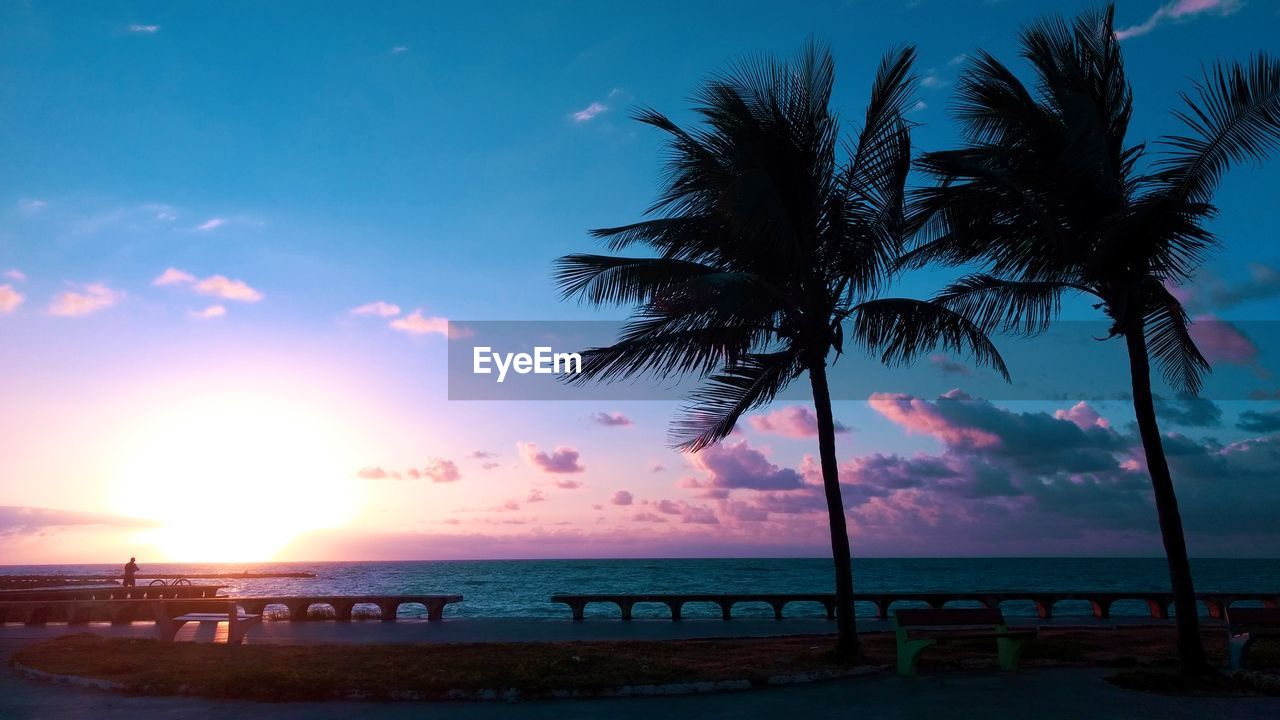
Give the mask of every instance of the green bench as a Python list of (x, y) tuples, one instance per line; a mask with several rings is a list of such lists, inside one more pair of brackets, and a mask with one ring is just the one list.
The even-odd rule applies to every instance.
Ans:
[(1233, 608), (1227, 607), (1225, 611), (1228, 633), (1229, 662), (1231, 670), (1239, 670), (1245, 667), (1248, 652), (1253, 642), (1260, 638), (1280, 639), (1280, 608)]
[(981, 639), (996, 639), (1000, 669), (1008, 671), (1016, 670), (1024, 646), (1037, 635), (1035, 630), (1010, 630), (1006, 624), (1001, 611), (995, 608), (967, 609), (947, 608), (943, 609), (899, 609), (895, 611), (895, 626), (898, 666), (898, 674), (905, 677), (915, 677), (919, 655), (925, 649), (946, 641)]

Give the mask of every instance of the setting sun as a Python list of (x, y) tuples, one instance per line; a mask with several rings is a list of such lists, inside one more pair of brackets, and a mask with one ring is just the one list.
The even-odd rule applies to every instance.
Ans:
[(249, 561), (270, 559), (277, 550), (301, 533), (339, 526), (355, 515), (360, 499), (359, 488), (351, 473), (354, 462), (347, 448), (350, 441), (334, 421), (321, 413), (288, 405), (282, 400), (259, 396), (223, 396), (188, 405), (181, 411), (157, 413), (129, 434), (135, 443), (126, 450), (124, 467), (113, 482), (108, 499), (116, 512), (156, 523), (135, 538), (142, 547), (154, 547), (169, 560), (198, 561)]

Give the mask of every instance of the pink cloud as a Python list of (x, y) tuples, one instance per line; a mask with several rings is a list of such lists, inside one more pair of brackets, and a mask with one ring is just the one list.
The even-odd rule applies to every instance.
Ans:
[(25, 281), (28, 277), (20, 269), (13, 268), (4, 271), (3, 276), (8, 279), (17, 282)]
[[(816, 413), (812, 408), (806, 405), (795, 405), (782, 408), (769, 413), (751, 416), (748, 421), (751, 427), (759, 432), (777, 434), (785, 437), (798, 438), (816, 437), (818, 433)], [(835, 433), (848, 433), (849, 428), (836, 420), (835, 425)]]
[(1109, 428), (1110, 426), (1107, 420), (1085, 402), (1081, 401), (1067, 410), (1057, 410), (1054, 414), (1054, 418), (1067, 420), (1073, 423), (1083, 431), (1093, 427)]
[(242, 302), (256, 303), (263, 298), (263, 294), (249, 286), (243, 281), (230, 279), (221, 275), (215, 275), (198, 281), (193, 286), (194, 290), (201, 294), (220, 297), (224, 299)]
[(96, 283), (83, 286), (80, 290), (66, 291), (55, 296), (48, 309), (50, 315), (65, 317), (80, 317), (89, 315), (114, 306), (125, 298), (124, 292), (114, 290), (104, 284)]
[(25, 296), (20, 293), (9, 284), (0, 285), (0, 314), (7, 314), (16, 310), (25, 300)]
[(433, 458), (428, 466), (422, 470), (422, 474), (436, 483), (446, 483), (455, 482), (461, 479), (461, 474), (457, 466), (453, 461), (441, 458)]
[(398, 472), (393, 471), (389, 471), (381, 467), (371, 466), (360, 469), (357, 473), (357, 476), (364, 479), (402, 479), (402, 475)]
[(1204, 315), (1196, 318), (1189, 328), (1190, 335), (1203, 356), (1211, 363), (1222, 362), (1234, 364), (1249, 365), (1255, 363), (1258, 353), (1258, 347), (1233, 324), (1210, 315)]
[(167, 286), (184, 285), (194, 283), (196, 278), (191, 274), (173, 267), (169, 267), (152, 281), (153, 286)]
[(744, 438), (737, 441), (723, 442), (706, 448), (692, 456), (692, 465), (707, 474), (705, 481), (690, 477), (684, 481), (683, 487), (709, 489), (751, 489), (760, 490), (793, 489), (802, 485), (803, 480), (797, 472), (789, 468), (782, 468), (768, 460), (764, 453), (750, 446)]
[(362, 316), (394, 317), (399, 314), (401, 310), (398, 305), (381, 301), (376, 301), (356, 307), (349, 311), (351, 315)]
[(1166, 21), (1182, 21), (1204, 14), (1209, 13), (1219, 16), (1229, 16), (1238, 11), (1242, 5), (1241, 0), (1174, 0), (1159, 8), (1142, 23), (1117, 30), (1115, 34), (1117, 39), (1122, 40), (1147, 34)]
[(413, 335), (437, 334), (450, 338), (450, 324), (446, 318), (437, 316), (429, 317), (424, 316), (419, 308), (408, 316), (391, 321), (388, 326), (398, 331)]
[(576, 480), (562, 478), (555, 481), (555, 486), (561, 489), (577, 489), (582, 487), (582, 483)]
[(519, 449), (527, 462), (543, 472), (551, 474), (565, 474), (580, 473), (585, 471), (585, 467), (579, 463), (580, 455), (579, 451), (571, 447), (563, 446), (557, 447), (553, 453), (542, 452), (535, 443), (527, 442), (518, 444)]
[(215, 304), (198, 311), (191, 311), (187, 314), (194, 319), (213, 319), (222, 317), (226, 315), (226, 309), (224, 306)]
[(614, 492), (610, 499), (610, 504), (618, 506), (629, 506), (633, 504), (634, 498), (631, 492), (624, 490)]
[(541, 490), (536, 488), (531, 490), (529, 494), (526, 498), (525, 502), (532, 503), (543, 502), (548, 499), (545, 493)]
[(869, 399), (869, 406), (888, 419), (911, 432), (918, 432), (936, 437), (951, 445), (971, 445), (981, 447), (997, 444), (1001, 441), (996, 435), (977, 428), (957, 426), (937, 411), (936, 406), (923, 400), (906, 395), (890, 393), (874, 393)]

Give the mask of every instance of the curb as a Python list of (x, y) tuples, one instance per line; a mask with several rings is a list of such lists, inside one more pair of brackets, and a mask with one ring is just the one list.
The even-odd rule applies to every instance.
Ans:
[[(770, 676), (761, 681), (743, 679), (640, 685), (627, 685), (611, 689), (583, 690), (562, 689), (550, 691), (545, 698), (556, 699), (580, 699), (686, 695), (747, 690), (825, 681), (880, 673), (889, 666), (860, 666), (846, 670), (833, 670)], [(378, 698), (402, 701), (486, 701), (518, 702), (524, 699), (524, 694), (516, 688), (470, 690), (449, 690), (441, 697), (425, 697), (418, 691), (395, 692)], [(92, 689), (121, 692), (129, 690), (124, 683), (73, 675), (51, 673), (14, 662), (11, 666), (18, 673), (33, 680)], [(371, 699), (359, 693), (354, 693), (343, 699), (353, 701)], [(187, 697), (202, 697), (179, 691), (175, 695)], [(535, 699), (545, 699), (540, 695)]]

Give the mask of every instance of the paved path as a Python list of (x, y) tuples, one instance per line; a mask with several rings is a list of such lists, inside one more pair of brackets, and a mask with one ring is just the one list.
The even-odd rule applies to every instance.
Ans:
[[(271, 704), (191, 699), (128, 697), (106, 692), (34, 682), (20, 676), (8, 666), (9, 656), (19, 646), (47, 636), (66, 633), (66, 627), (26, 628), (10, 626), (0, 632), (0, 720), (321, 720), (358, 717), (364, 720), (400, 720), (409, 718), (547, 720), (644, 719), (665, 715), (717, 719), (800, 717), (808, 719), (861, 717), (892, 720), (948, 718), (986, 720), (996, 717), (1033, 717), (1048, 720), (1088, 717), (1098, 720), (1140, 718), (1169, 720), (1258, 719), (1280, 717), (1280, 698), (1213, 699), (1209, 698), (1175, 698), (1122, 691), (1104, 683), (1105, 670), (1030, 670), (1017, 673), (948, 673), (911, 679), (876, 676), (757, 691), (692, 696), (515, 703), (303, 703)], [(383, 628), (406, 628), (409, 624), (356, 623), (349, 631), (384, 633)], [(139, 623), (131, 628), (93, 627), (108, 634), (146, 634), (150, 627)], [(533, 622), (493, 621), (516, 624), (504, 631), (518, 630), (534, 640)], [(307, 625), (309, 634), (334, 623)], [(796, 627), (791, 621), (769, 622), (764, 625)], [(620, 627), (621, 622), (596, 624)]]

